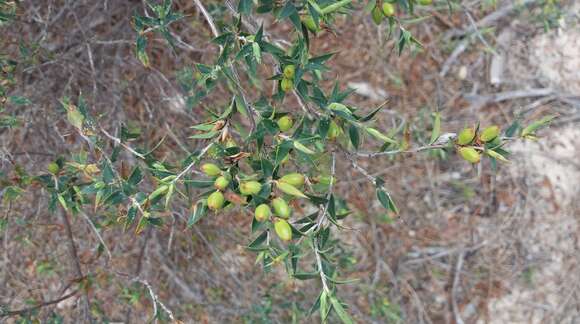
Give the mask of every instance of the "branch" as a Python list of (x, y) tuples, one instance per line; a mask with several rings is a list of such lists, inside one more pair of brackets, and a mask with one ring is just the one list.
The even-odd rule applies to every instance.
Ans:
[(9, 317), (13, 316), (22, 315), (41, 308), (44, 307), (59, 303), (60, 302), (70, 298), (76, 295), (79, 291), (80, 290), (76, 290), (72, 292), (57, 299), (45, 302), (26, 308), (18, 310), (9, 311), (4, 311), (0, 310), (0, 317)]

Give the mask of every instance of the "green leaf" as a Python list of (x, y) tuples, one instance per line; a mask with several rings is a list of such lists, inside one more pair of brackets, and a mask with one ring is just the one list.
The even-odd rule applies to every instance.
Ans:
[(387, 136), (383, 134), (379, 131), (373, 128), (369, 127), (365, 128), (366, 132), (375, 138), (384, 142), (396, 145), (397, 143), (396, 141)]
[(534, 122), (523, 129), (521, 135), (523, 137), (534, 134), (536, 130), (549, 124), (552, 120), (556, 118), (556, 115), (552, 115), (544, 117), (543, 118), (539, 120)]
[(351, 125), (349, 128), (349, 136), (352, 144), (355, 149), (358, 149), (360, 143), (360, 139), (358, 130), (356, 126), (355, 125)]
[(196, 223), (206, 214), (207, 210), (207, 206), (205, 200), (199, 200), (194, 207), (191, 216), (188, 221), (187, 226), (188, 227), (190, 227)]
[(251, 14), (252, 7), (253, 5), (253, 1), (251, 0), (240, 0), (239, 2), (238, 9), (238, 13), (247, 15)]
[(221, 132), (219, 131), (210, 131), (212, 132), (203, 133), (194, 135), (189, 137), (191, 139), (208, 139), (212, 138), (216, 136)]
[(293, 186), (289, 184), (284, 182), (276, 181), (277, 188), (283, 192), (290, 195), (304, 198), (308, 199), (308, 197), (298, 189)]
[(354, 322), (347, 312), (346, 311), (343, 306), (338, 299), (334, 296), (330, 296), (330, 301), (332, 305), (334, 310), (338, 316), (344, 324), (354, 324)]
[(304, 145), (297, 141), (293, 141), (294, 148), (304, 153), (309, 154), (315, 154), (316, 152), (310, 149)]
[(321, 277), (320, 276), (319, 272), (311, 272), (309, 273), (296, 273), (292, 276), (295, 276), (293, 277), (299, 280), (308, 280), (313, 279)]

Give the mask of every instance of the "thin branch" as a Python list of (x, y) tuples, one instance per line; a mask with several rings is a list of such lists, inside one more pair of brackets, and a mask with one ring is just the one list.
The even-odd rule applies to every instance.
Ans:
[(464, 324), (464, 323), (459, 312), (460, 311), (457, 302), (457, 291), (459, 284), (460, 275), (464, 260), (465, 252), (459, 254), (455, 270), (455, 272), (451, 294), (452, 308), (454, 315), (456, 324)]
[(80, 291), (76, 290), (72, 292), (57, 299), (41, 303), (37, 305), (29, 307), (23, 309), (10, 311), (10, 310), (2, 312), (1, 308), (0, 310), (0, 317), (8, 317), (27, 314), (28, 313), (44, 307), (60, 303), (61, 302), (74, 296)]
[(80, 213), (81, 215), (87, 222), (95, 234), (95, 235), (103, 246), (106, 252), (108, 257), (107, 262), (107, 264), (110, 259), (112, 259), (112, 256), (110, 251), (104, 240), (95, 226), (91, 219), (82, 211)]
[[(71, 225), (66, 211), (59, 209), (65, 228), (68, 242), (69, 253), (72, 260), (75, 273), (78, 279), (84, 278), (80, 262), (75, 244)], [(84, 297), (85, 301), (85, 309), (86, 315), (90, 320), (90, 301), (88, 291), (85, 291)]]
[(150, 296), (152, 300), (154, 310), (153, 319), (155, 319), (155, 323), (157, 321), (158, 311), (157, 305), (161, 306), (161, 307), (168, 315), (170, 319), (174, 322), (177, 322), (173, 313), (166, 305), (161, 302), (159, 298), (155, 293), (151, 285), (145, 280), (138, 278), (136, 278), (131, 281), (142, 283), (147, 288)]

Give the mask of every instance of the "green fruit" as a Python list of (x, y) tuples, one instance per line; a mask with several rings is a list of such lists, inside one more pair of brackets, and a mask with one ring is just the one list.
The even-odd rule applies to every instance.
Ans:
[(272, 200), (272, 206), (276, 215), (282, 218), (289, 218), (291, 213), (291, 209), (283, 198), (278, 197)]
[(460, 133), (457, 140), (457, 144), (460, 145), (466, 145), (471, 143), (475, 137), (475, 129), (473, 128), (464, 128)]
[(280, 131), (285, 132), (291, 129), (293, 125), (293, 121), (291, 117), (292, 116), (286, 115), (278, 119), (277, 124), (280, 130)]
[(462, 157), (462, 158), (471, 163), (477, 163), (480, 161), (481, 157), (480, 153), (478, 151), (471, 147), (461, 147), (460, 149), (459, 147), (459, 152)]
[(277, 234), (282, 241), (290, 241), (292, 238), (292, 230), (289, 224), (286, 220), (280, 219), (276, 221), (274, 225), (276, 234)]
[(53, 174), (57, 174), (58, 173), (60, 169), (59, 165), (55, 162), (52, 162), (48, 164), (47, 168), (49, 172)]
[(318, 27), (312, 16), (308, 15), (302, 17), (302, 22), (306, 27), (309, 30), (314, 33), (316, 33), (321, 30), (319, 26)]
[(341, 134), (342, 130), (334, 120), (332, 121), (331, 121), (327, 135), (327, 137), (329, 140), (333, 140), (335, 139)]
[(216, 165), (212, 163), (206, 163), (201, 166), (201, 169), (206, 175), (211, 176), (217, 176), (221, 174), (221, 169)]
[(240, 183), (239, 190), (240, 188), (240, 193), (245, 196), (254, 195), (258, 194), (261, 190), (262, 186), (260, 182), (254, 181), (250, 181), (246, 182)]
[(375, 6), (372, 11), (371, 14), (373, 22), (377, 25), (380, 25), (384, 18), (384, 16), (382, 10)]
[(283, 70), (283, 74), (286, 79), (290, 79), (291, 80), (294, 78), (295, 74), (295, 66), (293, 65), (286, 65)]
[(220, 176), (215, 180), (214, 185), (216, 189), (224, 191), (228, 186), (229, 184), (229, 180), (226, 177), (222, 176)]
[(418, 2), (419, 4), (424, 6), (431, 5), (433, 0), (418, 0)]
[(480, 136), (480, 140), (483, 142), (488, 142), (493, 140), (498, 137), (499, 133), (500, 133), (500, 129), (499, 127), (494, 125), (495, 126), (490, 126), (486, 128), (481, 132)]
[(383, 12), (384, 16), (389, 17), (393, 16), (395, 13), (395, 8), (392, 4), (387, 2), (382, 5), (382, 14)]
[(223, 207), (224, 203), (225, 200), (223, 194), (219, 191), (217, 191), (213, 193), (207, 198), (207, 204), (209, 208), (210, 209), (215, 211), (219, 210)]
[(266, 204), (262, 204), (255, 208), (255, 217), (257, 221), (262, 222), (267, 220), (271, 217), (272, 213), (270, 207)]
[(284, 92), (288, 92), (292, 90), (294, 86), (293, 84), (293, 80), (291, 79), (283, 78), (280, 85), (281, 86), (281, 90)]
[(298, 188), (304, 185), (305, 181), (305, 179), (304, 175), (297, 173), (291, 173), (285, 175), (279, 179), (282, 182), (284, 182)]

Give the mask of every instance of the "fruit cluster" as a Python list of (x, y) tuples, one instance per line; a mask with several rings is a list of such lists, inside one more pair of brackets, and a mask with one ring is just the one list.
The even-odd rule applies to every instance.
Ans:
[[(292, 228), (288, 222), (292, 213), (292, 209), (283, 197), (283, 195), (307, 198), (300, 190), (306, 181), (306, 177), (299, 173), (289, 173), (273, 181), (280, 193), (280, 195), (271, 198), (268, 203), (264, 203), (258, 204), (255, 208), (254, 213), (255, 221), (260, 222), (273, 221), (274, 229), (279, 238), (283, 241), (290, 241), (292, 238)], [(226, 202), (226, 198), (223, 193), (229, 188), (231, 182), (227, 173), (222, 171), (220, 167), (212, 163), (206, 163), (201, 166), (201, 169), (207, 176), (215, 178), (214, 183), (216, 190), (207, 197), (207, 205), (210, 210), (214, 211), (218, 211), (222, 209)], [(236, 191), (243, 196), (257, 196), (262, 190), (262, 183), (252, 180), (250, 181), (240, 181)]]
[(280, 83), (280, 87), (283, 92), (287, 92), (291, 91), (294, 87), (294, 83), (295, 69), (296, 69), (294, 65), (286, 65), (283, 70), (283, 78)]
[(481, 159), (481, 152), (482, 152), (495, 159), (505, 162), (508, 161), (501, 154), (496, 152), (495, 149), (497, 149), (501, 146), (500, 129), (498, 126), (493, 125), (486, 128), (478, 134), (478, 127), (468, 127), (463, 129), (459, 134), (456, 141), (456, 147), (459, 154), (464, 160), (474, 164), (479, 163)]

